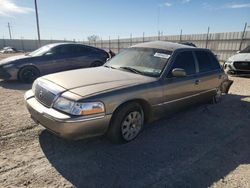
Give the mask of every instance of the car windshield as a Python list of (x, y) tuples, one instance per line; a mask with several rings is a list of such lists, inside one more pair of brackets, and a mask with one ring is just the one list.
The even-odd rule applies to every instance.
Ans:
[(45, 45), (47, 46), (44, 46), (28, 54), (30, 56), (39, 56), (43, 55), (51, 49), (50, 45)]
[(250, 53), (250, 46), (247, 47), (238, 53)]
[(159, 77), (165, 66), (172, 53), (171, 51), (162, 50), (162, 49), (140, 48), (130, 48), (123, 51), (109, 61), (105, 64), (105, 67), (108, 67), (132, 72), (138, 74), (147, 75), (145, 76)]

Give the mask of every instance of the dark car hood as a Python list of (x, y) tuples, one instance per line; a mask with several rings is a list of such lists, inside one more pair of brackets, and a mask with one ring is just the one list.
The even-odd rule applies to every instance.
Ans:
[(128, 72), (104, 67), (98, 67), (96, 68), (88, 68), (75, 70), (52, 74), (42, 77), (43, 78), (48, 80), (72, 92), (81, 96), (87, 96), (103, 92), (126, 87), (154, 81), (156, 80), (156, 78), (140, 75), (133, 73)]
[(30, 58), (30, 56), (22, 55), (17, 55), (19, 56), (14, 56), (7, 58), (4, 59), (0, 61), (0, 66), (3, 65), (10, 63), (17, 60), (25, 59)]

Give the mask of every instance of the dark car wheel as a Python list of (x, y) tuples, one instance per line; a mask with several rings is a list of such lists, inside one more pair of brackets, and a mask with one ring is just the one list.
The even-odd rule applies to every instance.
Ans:
[(38, 69), (32, 66), (29, 66), (22, 68), (19, 72), (18, 76), (20, 81), (26, 83), (32, 83), (36, 78), (40, 76), (40, 73)]
[(144, 115), (142, 107), (139, 104), (135, 103), (128, 103), (120, 108), (114, 115), (114, 117), (112, 117), (111, 123), (107, 134), (108, 138), (113, 142), (117, 143), (121, 143), (128, 142), (136, 138), (142, 130), (144, 122)]
[(98, 67), (103, 65), (103, 63), (99, 61), (96, 61), (92, 63), (90, 67)]

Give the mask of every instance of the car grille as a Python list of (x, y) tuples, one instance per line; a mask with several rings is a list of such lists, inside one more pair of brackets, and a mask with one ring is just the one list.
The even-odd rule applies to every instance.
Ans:
[(250, 71), (250, 62), (248, 61), (238, 61), (234, 62), (234, 67), (237, 69), (243, 70)]
[(37, 83), (35, 90), (35, 98), (40, 102), (46, 106), (48, 107), (52, 107), (51, 106), (56, 96), (55, 94), (44, 88), (38, 84)]

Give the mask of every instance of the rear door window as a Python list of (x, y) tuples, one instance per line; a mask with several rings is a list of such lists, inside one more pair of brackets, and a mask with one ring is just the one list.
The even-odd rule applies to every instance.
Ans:
[(217, 60), (214, 56), (214, 55), (206, 51), (195, 51), (195, 53), (198, 63), (199, 68), (199, 72), (207, 72), (215, 70), (220, 69), (220, 66)]
[(187, 75), (191, 75), (196, 73), (195, 62), (193, 54), (191, 51), (183, 51), (185, 52), (180, 52), (177, 56), (172, 67), (171, 71), (176, 68), (180, 68), (185, 70)]

